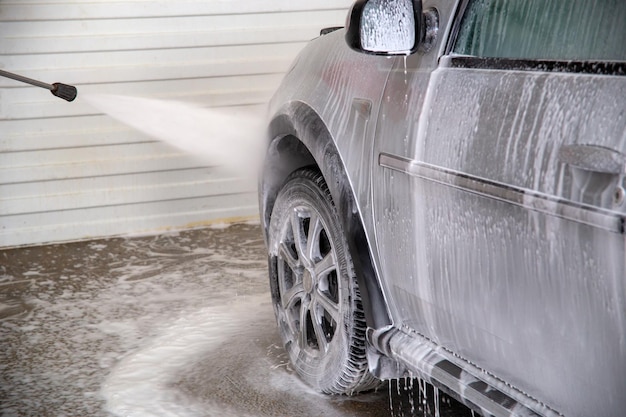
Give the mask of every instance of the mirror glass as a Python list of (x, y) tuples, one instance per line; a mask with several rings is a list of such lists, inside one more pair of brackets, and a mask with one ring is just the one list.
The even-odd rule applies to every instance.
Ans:
[(416, 25), (413, 6), (413, 0), (370, 0), (365, 5), (362, 12), (360, 34), (361, 47), (367, 51), (396, 54), (401, 53), (410, 53), (416, 43)]

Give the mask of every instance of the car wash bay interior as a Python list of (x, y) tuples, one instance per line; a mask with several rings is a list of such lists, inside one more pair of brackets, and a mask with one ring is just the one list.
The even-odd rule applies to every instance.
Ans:
[(0, 3), (0, 69), (49, 83), (60, 82), (77, 86), (79, 98), (68, 104), (42, 89), (0, 77), (0, 248), (137, 233), (148, 233), (199, 226), (217, 220), (255, 217), (258, 212), (255, 185), (234, 176), (221, 173), (206, 163), (121, 124), (90, 106), (80, 98), (100, 93), (182, 101), (203, 107), (261, 109), (298, 51), (324, 27), (343, 25), (350, 1), (320, 0), (301, 2), (266, 0), (257, 2), (184, 0), (175, 2), (133, 0), (112, 2), (99, 0), (86, 3), (76, 0), (19, 0)]

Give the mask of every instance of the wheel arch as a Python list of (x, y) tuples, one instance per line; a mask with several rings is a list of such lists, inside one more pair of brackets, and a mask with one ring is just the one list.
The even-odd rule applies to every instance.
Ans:
[(326, 181), (344, 229), (360, 290), (367, 326), (374, 329), (390, 326), (391, 321), (373, 262), (356, 198), (350, 184), (346, 169), (330, 132), (320, 116), (304, 102), (291, 102), (282, 108), (270, 122), (268, 134), (269, 144), (260, 184), (260, 195), (261, 220), (266, 242), (272, 210), (277, 196), (289, 174), (298, 169), (314, 165), (319, 170)]

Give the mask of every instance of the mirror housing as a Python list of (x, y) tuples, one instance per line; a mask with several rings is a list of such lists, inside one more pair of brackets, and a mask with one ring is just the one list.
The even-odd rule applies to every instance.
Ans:
[(351, 48), (357, 51), (371, 54), (392, 56), (403, 55), (410, 55), (418, 50), (423, 31), (422, 8), (421, 0), (357, 0), (353, 5), (349, 13), (345, 35), (346, 41)]

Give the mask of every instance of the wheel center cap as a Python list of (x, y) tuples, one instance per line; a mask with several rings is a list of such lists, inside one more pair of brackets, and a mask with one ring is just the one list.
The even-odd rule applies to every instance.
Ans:
[(308, 269), (305, 269), (303, 275), (303, 286), (305, 291), (310, 294), (313, 290), (314, 286), (314, 280), (312, 275)]

